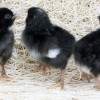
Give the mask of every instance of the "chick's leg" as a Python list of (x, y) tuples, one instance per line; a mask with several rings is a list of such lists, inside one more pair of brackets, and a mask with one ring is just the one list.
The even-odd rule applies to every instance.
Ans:
[(64, 87), (64, 78), (65, 70), (64, 69), (62, 70), (61, 68), (61, 72), (60, 81), (59, 81), (61, 85), (61, 89), (65, 88)]
[(50, 69), (48, 66), (44, 65), (40, 65), (38, 66), (34, 69), (31, 71), (35, 73), (36, 72), (43, 72), (44, 75), (48, 69)]
[(2, 66), (1, 64), (1, 70), (2, 68), (1, 75), (2, 76), (6, 75), (5, 69), (3, 64)]
[(8, 81), (9, 81), (9, 77), (6, 75), (6, 71), (5, 70), (4, 65), (0, 65), (1, 67), (1, 73), (0, 80), (5, 82)]
[(61, 69), (61, 73), (59, 81), (55, 84), (47, 88), (49, 89), (53, 89), (59, 87), (61, 87), (62, 90), (64, 87), (64, 79), (65, 69)]
[(99, 89), (100, 91), (100, 74), (99, 76), (95, 78), (95, 84), (94, 88)]

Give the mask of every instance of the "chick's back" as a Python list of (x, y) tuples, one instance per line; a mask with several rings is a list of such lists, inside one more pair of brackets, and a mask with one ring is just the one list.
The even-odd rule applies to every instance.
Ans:
[[(55, 26), (51, 27), (49, 30), (48, 28), (48, 33), (49, 31), (51, 35), (46, 38), (44, 42), (45, 43), (41, 42), (42, 43), (43, 43), (41, 48), (40, 46), (40, 49), (43, 55), (43, 59), (42, 60), (48, 64), (58, 68), (60, 67), (65, 68), (66, 65), (68, 60), (71, 55), (73, 51), (75, 40), (75, 38), (67, 31), (57, 26)], [(51, 49), (54, 53), (53, 52), (53, 55), (51, 51), (49, 57), (48, 54)], [(58, 55), (55, 57), (54, 58), (55, 53), (56, 53), (58, 52)], [(56, 50), (56, 51), (53, 50), (57, 49)], [(59, 52), (57, 51), (59, 50)]]
[(78, 62), (80, 64), (87, 66), (89, 68), (91, 68), (91, 73), (92, 71), (95, 75), (96, 74), (100, 73), (100, 52), (99, 54), (100, 50), (100, 29), (98, 30), (97, 30), (91, 33), (84, 37), (76, 43), (74, 51), (74, 55), (76, 62)]

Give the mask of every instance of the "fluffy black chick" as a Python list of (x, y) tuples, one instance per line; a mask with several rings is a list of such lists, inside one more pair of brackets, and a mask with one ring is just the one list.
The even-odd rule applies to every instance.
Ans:
[[(83, 74), (87, 75), (85, 74), (90, 74), (94, 76), (95, 78), (96, 83), (95, 86), (96, 88), (100, 88), (100, 79), (99, 81), (100, 77), (100, 29), (99, 29), (95, 31), (94, 31), (87, 35), (83, 37), (83, 38), (76, 42), (74, 52), (74, 56), (75, 60), (78, 65), (78, 66), (81, 70), (83, 73)], [(86, 75), (87, 79), (88, 79), (88, 78)], [(100, 18), (99, 16), (98, 18)]]
[(61, 70), (61, 74), (60, 78), (61, 88), (65, 87), (64, 86), (64, 74), (65, 68), (72, 53), (75, 41), (75, 38), (69, 32), (62, 28), (58, 26), (56, 26), (51, 23), (47, 14), (43, 9), (35, 7), (33, 7), (28, 10), (28, 14), (26, 20), (26, 26), (22, 35), (22, 40), (23, 40), (25, 45), (29, 52), (33, 57), (34, 58), (41, 63), (46, 65), (49, 66), (53, 66), (55, 68), (60, 68)]
[(12, 25), (14, 21), (15, 18), (13, 13), (10, 9), (6, 8), (0, 8), (0, 65), (2, 70), (1, 71), (1, 77), (6, 77), (6, 73), (4, 67), (5, 64), (11, 56), (12, 55), (12, 51), (14, 44), (14, 37), (13, 32), (9, 29)]

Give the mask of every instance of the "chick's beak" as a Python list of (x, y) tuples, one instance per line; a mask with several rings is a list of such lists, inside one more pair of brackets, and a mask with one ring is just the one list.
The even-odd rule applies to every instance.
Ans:
[(16, 18), (15, 14), (12, 18), (12, 20), (15, 20)]

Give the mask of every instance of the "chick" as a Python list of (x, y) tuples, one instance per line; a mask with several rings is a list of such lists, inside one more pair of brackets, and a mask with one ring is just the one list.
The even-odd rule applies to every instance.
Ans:
[(61, 88), (63, 89), (64, 87), (64, 76), (65, 68), (72, 53), (75, 41), (75, 38), (69, 32), (62, 28), (58, 26), (53, 25), (49, 19), (48, 15), (47, 14), (43, 9), (35, 7), (33, 7), (28, 10), (28, 14), (26, 20), (26, 26), (22, 35), (22, 39), (26, 47), (33, 58), (42, 64), (49, 66), (51, 66), (55, 68), (60, 68), (61, 70), (60, 83)]
[(14, 44), (14, 37), (13, 32), (9, 29), (12, 25), (14, 21), (15, 18), (13, 13), (10, 9), (6, 8), (0, 8), (0, 60), (1, 74), (1, 78), (6, 78), (7, 77), (4, 66), (5, 64), (11, 56), (12, 55), (12, 51)]
[(99, 29), (95, 31), (94, 31), (87, 35), (83, 37), (83, 38), (76, 42), (74, 52), (74, 56), (76, 63), (78, 66), (78, 67), (82, 72), (85, 76), (88, 81), (89, 81), (89, 79), (87, 75), (92, 75), (95, 79), (95, 88), (99, 88), (100, 90), (100, 29)]

